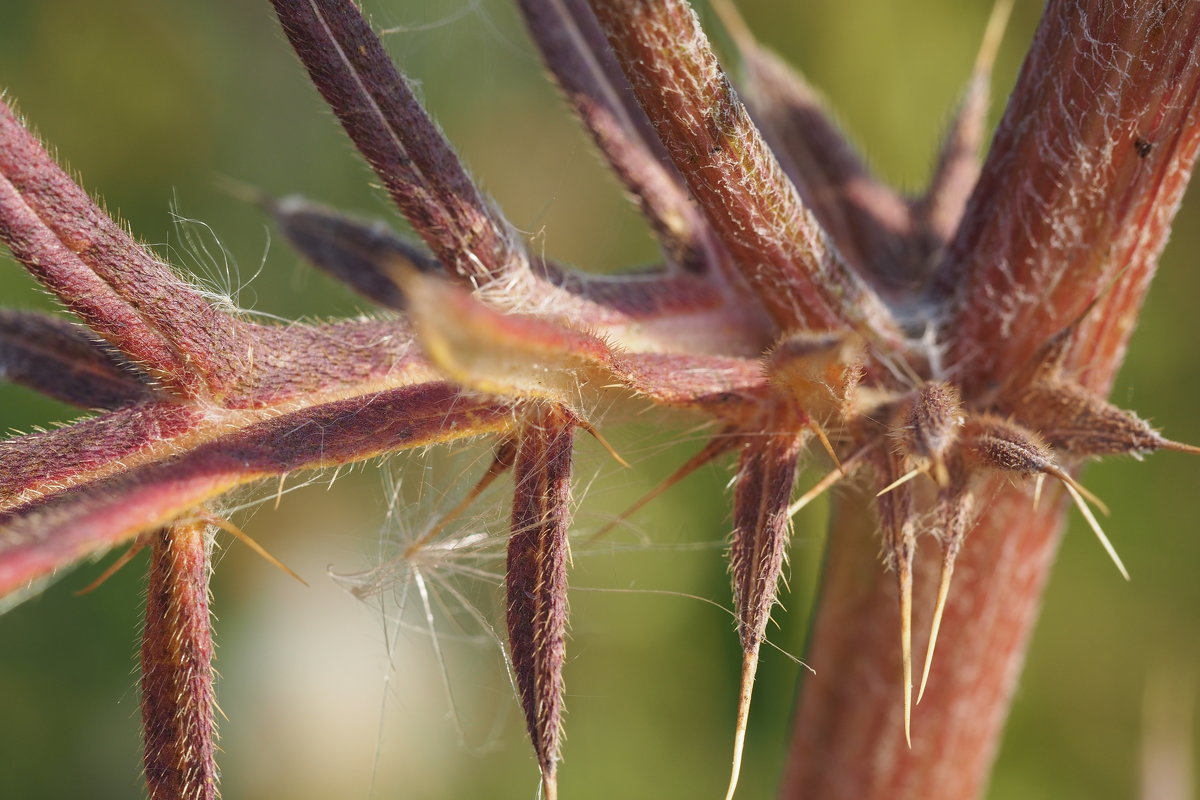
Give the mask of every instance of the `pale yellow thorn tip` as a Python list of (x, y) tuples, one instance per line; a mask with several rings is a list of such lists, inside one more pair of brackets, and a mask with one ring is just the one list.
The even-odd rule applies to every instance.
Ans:
[(754, 48), (756, 41), (746, 22), (733, 2), (729, 0), (713, 0), (711, 7), (740, 51), (746, 52)]
[(1057, 478), (1074, 489), (1089, 502), (1096, 507), (1106, 516), (1110, 516), (1111, 512), (1107, 505), (1100, 498), (1080, 484), (1069, 474), (1055, 466), (1046, 468), (1046, 472)]
[(1039, 506), (1044, 486), (1046, 474), (1044, 473), (1039, 473), (1035, 479), (1035, 483), (1033, 499), (1033, 510), (1036, 511)]
[(1092, 492), (1077, 482), (1072, 480), (1073, 487), (1089, 502), (1097, 508), (1100, 512), (1106, 516), (1111, 516), (1111, 511), (1105, 502)]
[(915, 478), (925, 471), (921, 468), (914, 468), (897, 479), (877, 493), (876, 497), (882, 496), (896, 489)]
[(759, 660), (758, 648), (744, 652), (741, 682), (735, 732), (731, 774), (725, 800), (733, 800), (739, 779), (753, 689)]
[(950, 476), (949, 471), (940, 455), (935, 455), (932, 460), (932, 476), (939, 487), (944, 489), (949, 486), (950, 480)]
[(900, 587), (901, 646), (903, 683), (904, 728), (907, 747), (911, 748), (912, 671), (911, 642), (912, 592), (912, 579), (911, 564), (900, 566), (898, 572)]
[(852, 469), (856, 468), (863, 456), (870, 450), (873, 445), (867, 445), (855, 453), (836, 469), (827, 474), (807, 492), (787, 508), (789, 520), (810, 503), (848, 474)]
[(979, 74), (990, 72), (995, 61), (1015, 0), (996, 0), (989, 17), (974, 67), (974, 73)]
[(1130, 581), (1130, 576), (1126, 568), (1111, 542), (1106, 535), (1080, 493), (1071, 483), (1065, 481), (1064, 485), (1107, 553), (1124, 578)]
[(919, 705), (925, 692), (947, 599), (954, 567), (953, 558), (947, 555), (943, 561), (937, 596), (924, 663), (922, 677), (916, 703)]
[(788, 508), (788, 515), (789, 519), (795, 516), (801, 510), (845, 476), (843, 469), (839, 467), (827, 474), (816, 484)]
[(556, 775), (553, 773), (543, 773), (542, 778), (542, 790), (543, 800), (557, 800), (557, 788)]

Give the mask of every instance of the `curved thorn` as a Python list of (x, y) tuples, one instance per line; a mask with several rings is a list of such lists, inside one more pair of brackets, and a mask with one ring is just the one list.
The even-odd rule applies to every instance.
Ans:
[(1050, 464), (1042, 470), (1071, 487), (1089, 502), (1101, 511), (1106, 516), (1111, 516), (1110, 508), (1098, 497), (1080, 484), (1073, 477), (1057, 466)]
[(930, 474), (941, 489), (947, 488), (950, 483), (950, 475), (944, 459), (942, 453), (935, 453), (931, 458)]
[(759, 659), (758, 649), (744, 652), (735, 732), (731, 774), (725, 800), (732, 800), (735, 794), (739, 778), (753, 690)]
[(1130, 575), (1111, 542), (1103, 531), (1095, 517), (1085, 502), (1081, 494), (1071, 482), (1064, 482), (1064, 486), (1071, 495), (1076, 504), (1104, 548), (1124, 578), (1130, 581)]
[(280, 474), (277, 486), (273, 509), (278, 510), (280, 506), (284, 490), (285, 483), (289, 473), (285, 472)]

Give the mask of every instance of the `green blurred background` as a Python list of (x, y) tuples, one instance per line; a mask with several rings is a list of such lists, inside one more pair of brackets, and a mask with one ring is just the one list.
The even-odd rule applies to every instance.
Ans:
[[(311, 485), (235, 519), (314, 585), (303, 589), (239, 546), (221, 552), (214, 581), (225, 796), (232, 798), (533, 798), (537, 776), (498, 647), (464, 609), (468, 601), (497, 623), (495, 580), (460, 581), (458, 598), (435, 585), (447, 572), (428, 564), (438, 638), (457, 723), (411, 576), (400, 569), (382, 593), (360, 601), (326, 572), (359, 572), (394, 556), (418, 523), (449, 503), (483, 450), (470, 447), (447, 455), (394, 459)], [(303, 266), (272, 234), (262, 215), (219, 189), (222, 175), (277, 194), (296, 193), (400, 225), (283, 43), (265, 3), (239, 0), (5, 0), (0, 7), (0, 85), (98, 196), (173, 262), (254, 310), (290, 318), (340, 316), (366, 310), (362, 301)], [(731, 617), (696, 597), (729, 604), (721, 544), (728, 527), (727, 470), (715, 467), (696, 475), (604, 545), (576, 544), (562, 793), (567, 798), (718, 796), (726, 777), (739, 657)], [(1114, 509), (1107, 528), (1135, 578), (1126, 586), (1077, 517), (1073, 515), (988, 796), (994, 799), (1135, 798), (1146, 686), (1168, 686), (1172, 706), (1189, 710), (1200, 661), (1200, 546), (1193, 507), (1200, 461), (1166, 453), (1141, 464), (1122, 459), (1089, 468), (1085, 479)], [(503, 2), (371, 0), (367, 5), (390, 48), (488, 193), (551, 255), (593, 270), (615, 270), (652, 261), (654, 245), (550, 87), (511, 7)], [(0, 621), (0, 798), (140, 797), (135, 651), (143, 581), (141, 560), (86, 598), (71, 595), (100, 569), (83, 567)], [(955, 0), (816, 0), (792, 4), (744, 0), (749, 24), (822, 88), (881, 173), (903, 188), (922, 187), (940, 133), (970, 67), (990, 3)], [(1185, 204), (1114, 395), (1180, 440), (1200, 443), (1200, 356), (1196, 342), (1200, 203)], [(625, 425), (609, 434), (636, 466), (634, 473), (614, 469), (590, 443), (582, 443), (577, 529), (585, 536), (692, 452), (699, 434), (650, 424)], [(798, 666), (770, 649), (760, 674), (741, 797), (770, 797), (781, 767)], [(788, 590), (772, 637), (782, 650), (801, 654), (821, 550), (823, 509), (815, 508), (797, 526)], [(14, 387), (1, 387), (0, 426), (22, 430), (72, 418), (76, 413)], [(998, 63), (997, 97), (1008, 92), (1039, 15), (1039, 4), (1019, 2)], [(502, 487), (455, 535), (490, 534), (483, 553), (456, 563), (496, 571), (505, 510)], [(0, 263), (0, 298), (5, 306), (49, 308), (48, 302), (14, 263)], [(385, 499), (398, 481), (401, 510), (388, 518)]]

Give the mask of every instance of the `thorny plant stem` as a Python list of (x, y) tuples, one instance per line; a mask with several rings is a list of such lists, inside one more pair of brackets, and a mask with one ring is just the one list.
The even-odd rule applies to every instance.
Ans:
[[(971, 533), (956, 565), (956, 588), (949, 596), (927, 694), (914, 710), (911, 751), (899, 735), (902, 709), (895, 689), (900, 672), (894, 576), (879, 570), (876, 524), (861, 496), (849, 493), (838, 501), (830, 529), (823, 584), (807, 659), (815, 674), (804, 674), (781, 797), (834, 800), (959, 800), (978, 796), (986, 784), (1031, 631), (1040, 610), (1042, 592), (1062, 531), (1062, 504), (1043, 499), (1036, 512), (1027, 488), (1004, 486), (986, 511), (983, 523)], [(914, 652), (923, 653), (942, 556), (936, 547), (919, 548), (914, 563)]]
[[(506, 581), (509, 654), (547, 800), (555, 797), (567, 645), (567, 566), (573, 432), (629, 398), (711, 420), (742, 446), (730, 557), (747, 669), (728, 796), (734, 797), (756, 655), (776, 600), (799, 450), (813, 429), (836, 465), (849, 453), (874, 452), (852, 497), (839, 503), (810, 659), (818, 673), (805, 688), (784, 796), (823, 800), (958, 800), (979, 795), (985, 781), (1058, 537), (1062, 503), (1033, 504), (1029, 484), (1047, 474), (1064, 483), (1102, 541), (1106, 539), (1067, 472), (1093, 457), (1187, 449), (1105, 399), (1200, 145), (1200, 3), (1184, 0), (1051, 0), (979, 180), (937, 180), (914, 202), (874, 181), (854, 192), (864, 161), (824, 158), (829, 126), (800, 78), (762, 54), (746, 28), (737, 42), (761, 90), (745, 105), (685, 0), (523, 0), (528, 26), (568, 100), (657, 232), (666, 262), (660, 270), (600, 282), (533, 254), (470, 178), (353, 0), (272, 0), (284, 31), (318, 89), (431, 254), (311, 205), (267, 202), (292, 241), (315, 263), (405, 317), (287, 326), (253, 323), (209, 303), (90, 201), (0, 98), (0, 241), (106, 344), (37, 315), (0, 315), (0, 372), (102, 415), (0, 443), (0, 596), (25, 592), (75, 561), (133, 538), (153, 543), (142, 689), (150, 796), (210, 800), (216, 795), (205, 532), (178, 519), (240, 484), (490, 433), (517, 441)], [(911, 719), (912, 652), (921, 653), (942, 560), (932, 540), (961, 555), (925, 702)], [(985, 105), (977, 94), (954, 125), (937, 174), (973, 176)], [(896, 582), (877, 566), (879, 533)]]

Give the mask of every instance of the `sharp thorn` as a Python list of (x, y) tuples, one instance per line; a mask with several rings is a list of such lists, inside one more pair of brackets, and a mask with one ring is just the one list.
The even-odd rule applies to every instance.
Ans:
[(836, 468), (828, 473), (816, 484), (788, 508), (789, 519), (843, 478), (845, 474), (841, 468)]
[(901, 650), (902, 662), (904, 731), (907, 746), (911, 749), (912, 670), (911, 637), (912, 599), (912, 568), (910, 559), (906, 559), (897, 565), (899, 585)]
[(947, 548), (944, 554), (939, 584), (927, 647), (920, 686), (916, 703), (919, 705), (925, 692), (943, 616), (945, 605), (947, 600), (954, 567), (954, 558), (953, 551)]
[(581, 419), (577, 424), (593, 437), (608, 453), (615, 461), (623, 467), (629, 469), (633, 468), (616, 450), (598, 430), (590, 423)]
[(855, 468), (861, 459), (873, 445), (867, 445), (858, 451), (848, 459), (838, 468), (828, 473), (802, 496), (788, 507), (788, 515), (789, 519), (793, 517), (814, 500), (847, 475)]
[(1080, 484), (1068, 473), (1054, 465), (1051, 465), (1043, 470), (1071, 487), (1099, 510), (1106, 516), (1110, 516), (1111, 513), (1107, 505), (1098, 497)]
[(231, 721), (227, 714), (220, 705), (214, 695), (211, 701), (214, 708), (226, 722)]
[(619, 514), (616, 518), (607, 523), (587, 539), (588, 543), (596, 541), (678, 483), (734, 446), (738, 441), (736, 437), (728, 436), (717, 436), (657, 486)]
[(146, 546), (147, 540), (142, 537), (135, 540), (128, 550), (119, 557), (95, 579), (86, 586), (74, 592), (74, 596), (82, 596), (90, 593), (98, 588), (127, 564)]
[(214, 514), (204, 513), (199, 517), (209, 523), (214, 525), (232, 535), (249, 547), (262, 558), (305, 586), (310, 586), (305, 580), (271, 554), (251, 537), (230, 521)]
[(919, 468), (913, 469), (906, 473), (878, 492), (877, 491), (876, 497), (882, 496), (896, 489), (915, 478), (919, 475), (926, 471), (927, 468)]
[(556, 773), (543, 771), (542, 776), (542, 796), (543, 800), (557, 800), (557, 788)]
[(1200, 447), (1170, 440), (1162, 439), (1159, 445), (1159, 447), (1185, 453), (1196, 454), (1200, 454)]
[(1033, 510), (1036, 511), (1040, 503), (1045, 481), (1046, 475), (1045, 473), (1038, 473), (1035, 479), (1035, 483), (1033, 501)]
[(733, 800), (739, 779), (754, 684), (759, 661), (758, 647), (744, 653), (734, 740), (731, 774), (725, 800)]
[(1071, 495), (1076, 504), (1109, 556), (1125, 579), (1130, 581), (1130, 575), (1111, 542), (1103, 531), (1081, 494), (1071, 482), (1064, 482), (1064, 486)]
[(815, 434), (825, 450), (839, 471), (844, 471), (843, 466), (826, 434), (820, 425), (814, 419), (810, 418), (807, 424), (811, 431)]

